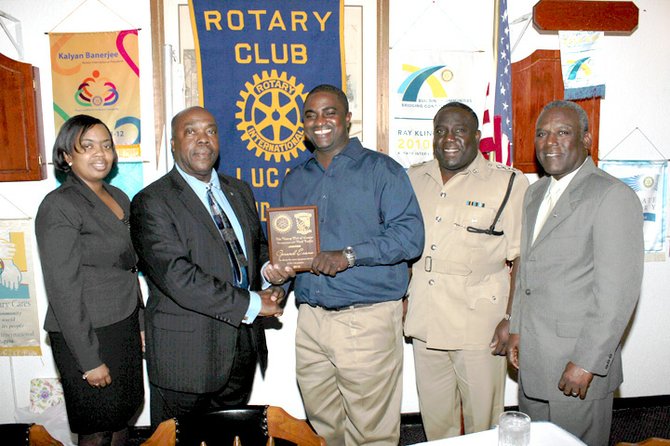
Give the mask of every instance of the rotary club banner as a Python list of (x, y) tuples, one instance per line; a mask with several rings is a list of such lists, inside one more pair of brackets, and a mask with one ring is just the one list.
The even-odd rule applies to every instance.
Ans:
[(664, 244), (666, 237), (667, 170), (668, 160), (649, 161), (627, 160), (599, 160), (599, 167), (619, 179), (633, 189), (639, 197), (643, 208), (645, 257), (649, 261), (665, 261)]
[(285, 0), (281, 2), (266, 0), (190, 0), (189, 4), (195, 37), (201, 104), (215, 116), (218, 125), (221, 155), (218, 169), (223, 173), (247, 181), (253, 188), (262, 221), (266, 221), (265, 209), (278, 204), (280, 182), (288, 170), (311, 156), (305, 145), (301, 116), (304, 99), (313, 87), (325, 83), (344, 88), (344, 73), (342, 31), (343, 0)]
[(55, 126), (57, 131), (66, 120), (77, 114), (86, 114), (99, 118), (110, 128), (120, 158), (140, 157), (140, 103), (138, 53), (138, 30), (124, 30), (124, 31), (89, 33), (50, 33), (51, 62), (52, 70)]
[(32, 231), (32, 226), (29, 219), (21, 220), (0, 220), (0, 356), (41, 356), (40, 337), (33, 271), (33, 263), (31, 258), (30, 235)]

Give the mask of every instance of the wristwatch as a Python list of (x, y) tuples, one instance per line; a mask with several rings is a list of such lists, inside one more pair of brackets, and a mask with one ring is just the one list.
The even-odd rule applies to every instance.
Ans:
[(347, 246), (342, 252), (346, 259), (347, 259), (349, 269), (355, 265), (356, 255), (354, 250), (351, 246)]

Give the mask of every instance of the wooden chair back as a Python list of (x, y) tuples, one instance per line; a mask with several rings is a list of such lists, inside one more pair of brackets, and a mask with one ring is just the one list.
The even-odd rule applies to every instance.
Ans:
[(306, 422), (291, 416), (280, 407), (272, 406), (246, 406), (239, 408), (225, 409), (198, 415), (193, 415), (167, 420), (161, 423), (153, 434), (142, 446), (280, 446), (284, 445), (309, 446), (326, 446), (325, 440), (316, 434)]
[(43, 426), (38, 424), (18, 423), (12, 423), (10, 424), (0, 424), (0, 439), (2, 445), (13, 446), (64, 446), (59, 440), (53, 438)]
[(617, 446), (670, 446), (670, 439), (665, 439), (654, 437), (645, 440), (641, 442), (637, 443), (620, 442), (615, 445)]

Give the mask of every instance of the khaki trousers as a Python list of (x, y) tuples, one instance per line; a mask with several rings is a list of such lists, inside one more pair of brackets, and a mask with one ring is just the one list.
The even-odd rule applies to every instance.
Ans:
[(490, 429), (497, 424), (499, 415), (504, 410), (504, 391), (506, 368), (505, 357), (493, 356), (489, 350), (436, 350), (426, 348), (426, 343), (413, 338), (413, 347), (417, 387), (421, 414), (425, 432), (428, 440), (434, 440), (461, 435), (461, 404), (462, 404), (464, 428), (466, 434)]
[(359, 308), (336, 311), (329, 311), (304, 304), (300, 305), (296, 334), (296, 373), (307, 416), (318, 434), (324, 437), (329, 446), (350, 446), (373, 445), (397, 446), (399, 442), (402, 383), (403, 340), (402, 333), (402, 301), (392, 301)]

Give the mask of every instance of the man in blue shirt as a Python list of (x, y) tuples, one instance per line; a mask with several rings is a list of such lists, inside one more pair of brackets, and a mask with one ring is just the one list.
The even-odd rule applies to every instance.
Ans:
[(318, 206), (320, 253), (314, 258), (311, 271), (298, 274), (289, 267), (270, 265), (264, 269), (265, 278), (277, 285), (295, 276), (294, 290), (299, 310), (296, 337), (296, 355), (297, 377), (308, 418), (319, 434), (325, 438), (329, 446), (370, 444), (396, 446), (399, 440), (403, 344), (402, 329), (402, 300), (408, 285), (408, 261), (419, 256), (423, 248), (424, 232), (420, 208), (404, 169), (388, 156), (363, 148), (359, 140), (348, 135), (351, 116), (346, 95), (334, 86), (320, 85), (310, 92), (305, 102), (303, 118), (306, 136), (314, 147), (314, 156), (290, 171), (282, 184), (281, 206)]

